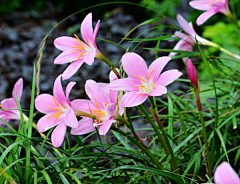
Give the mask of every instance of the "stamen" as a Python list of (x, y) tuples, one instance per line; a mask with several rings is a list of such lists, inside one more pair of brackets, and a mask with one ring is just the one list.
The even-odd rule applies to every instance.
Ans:
[(148, 81), (149, 81), (151, 76), (153, 72), (153, 69), (148, 77)]
[(65, 109), (67, 108), (63, 105), (63, 102), (61, 102), (62, 107)]
[(106, 106), (104, 107), (107, 107), (107, 103), (108, 105), (107, 101), (104, 105)]
[(96, 106), (99, 110), (100, 112), (100, 108), (97, 103), (96, 98), (95, 99)]
[(139, 85), (141, 86), (133, 86), (136, 87), (146, 87), (143, 85)]
[(83, 47), (85, 46), (80, 43), (76, 41), (73, 41), (82, 47)]
[(87, 45), (90, 47), (88, 40), (88, 37), (87, 40)]
[(85, 51), (83, 51), (83, 53), (82, 51), (77, 59), (78, 60), (79, 60), (81, 56), (85, 53), (87, 52)]
[(62, 110), (63, 109), (59, 108), (47, 107), (50, 109)]
[(75, 33), (74, 35), (83, 46), (84, 44)]
[(147, 88), (145, 86), (146, 91), (149, 92)]
[(75, 50), (71, 53), (75, 53), (75, 52), (83, 49), (80, 48)]
[(136, 77), (143, 81), (143, 82), (147, 82), (145, 80), (140, 77), (136, 75), (133, 76)]
[(56, 100), (54, 96), (53, 97), (55, 103), (59, 108), (59, 105)]
[(149, 84), (155, 89), (156, 89), (151, 82)]

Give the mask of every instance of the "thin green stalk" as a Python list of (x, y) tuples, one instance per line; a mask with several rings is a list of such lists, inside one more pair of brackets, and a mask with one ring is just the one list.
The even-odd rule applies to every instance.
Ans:
[[(117, 132), (126, 137), (132, 142), (140, 148), (152, 161), (160, 170), (163, 170), (162, 167), (158, 161), (151, 153), (148, 149), (147, 149), (141, 144), (133, 138), (118, 128), (117, 128), (113, 126), (112, 125), (110, 129)], [(169, 184), (170, 182), (171, 181), (167, 178), (164, 178), (166, 179)]]
[[(171, 159), (170, 163), (173, 170), (174, 171), (176, 171), (177, 167), (176, 161), (174, 164), (174, 160), (175, 162), (176, 160), (173, 153), (171, 154), (168, 148), (168, 147), (165, 142), (164, 139), (160, 133), (157, 127), (150, 116), (149, 115), (145, 108), (144, 109), (143, 105), (141, 105), (139, 106), (142, 111), (143, 112), (145, 116), (148, 120), (151, 125), (156, 133), (168, 157), (169, 156), (171, 155)], [(156, 116), (156, 114), (153, 114), (153, 116)], [(163, 129), (160, 126), (161, 130)]]
[(210, 178), (212, 178), (212, 172), (211, 163), (209, 150), (207, 138), (207, 135), (205, 126), (202, 112), (202, 109), (199, 109), (199, 114), (201, 122), (202, 128), (204, 139), (206, 150), (207, 157), (208, 167), (208, 173)]
[[(231, 19), (231, 20), (237, 27), (239, 30), (239, 26), (238, 23), (234, 17), (233, 16), (231, 12), (229, 10), (229, 13), (225, 14), (227, 17)], [(239, 32), (240, 34), (240, 29)]]
[(16, 181), (10, 176), (0, 167), (0, 172), (6, 179), (9, 183), (10, 184), (16, 184)]

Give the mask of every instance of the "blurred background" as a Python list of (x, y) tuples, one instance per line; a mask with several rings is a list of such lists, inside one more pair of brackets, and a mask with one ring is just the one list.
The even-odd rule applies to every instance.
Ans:
[[(124, 36), (133, 28), (143, 22), (149, 19), (159, 17), (163, 17), (160, 21), (153, 23), (141, 26), (132, 32), (128, 38), (146, 38), (152, 35), (167, 35), (172, 34), (178, 29), (176, 19), (177, 12), (183, 15), (188, 21), (192, 21), (195, 29), (198, 34), (221, 45), (234, 53), (239, 54), (240, 42), (236, 27), (230, 20), (220, 13), (212, 17), (200, 27), (196, 26), (195, 22), (197, 18), (202, 12), (191, 8), (188, 4), (189, 0), (129, 0), (128, 4), (119, 2), (112, 0), (94, 0), (88, 1), (70, 0), (51, 0), (47, 1), (39, 0), (0, 0), (0, 100), (11, 97), (13, 87), (18, 78), (22, 77), (24, 81), (23, 95), (21, 101), (22, 108), (29, 109), (30, 103), (31, 87), (33, 67), (41, 41), (55, 25), (68, 16), (82, 9), (83, 11), (72, 16), (57, 26), (51, 33), (47, 39), (43, 54), (41, 65), (40, 82), (40, 92), (52, 94), (52, 89), (54, 81), (58, 75), (62, 73), (68, 65), (54, 65), (53, 61), (61, 52), (53, 46), (53, 40), (60, 36), (72, 36), (76, 34), (80, 37), (80, 26), (83, 19), (89, 12), (93, 12), (93, 26), (95, 26), (97, 20), (101, 20), (100, 28), (96, 38), (108, 40), (115, 43), (119, 43)], [(70, 95), (70, 100), (77, 98), (87, 98), (84, 89), (84, 84), (87, 79), (92, 79), (100, 82), (108, 82), (109, 67), (103, 62), (96, 60), (92, 66), (84, 64), (78, 72), (69, 80), (63, 82), (64, 87), (70, 81), (76, 81), (77, 85), (73, 89)], [(138, 53), (150, 64), (156, 57), (156, 52), (144, 48), (156, 48), (157, 41), (134, 43), (123, 41), (120, 45), (125, 48)], [(119, 67), (119, 62), (125, 50), (109, 42), (98, 40), (97, 43), (99, 50), (117, 67)], [(165, 69), (178, 69), (185, 73), (185, 66), (181, 59), (170, 62)], [(236, 18), (240, 18), (239, 4), (239, 0), (229, 0), (229, 7)], [(173, 91), (177, 89), (184, 91), (188, 91), (188, 86), (184, 83), (176, 82), (167, 89)], [(172, 49), (176, 42), (160, 41), (159, 49)], [(208, 48), (207, 52), (222, 57), (229, 57), (212, 48)], [(167, 52), (158, 52), (157, 56), (168, 56)], [(95, 6), (85, 10), (83, 9), (93, 6)], [(201, 65), (197, 68), (201, 71)], [(186, 74), (181, 78), (187, 78)], [(142, 126), (138, 122), (136, 126)], [(162, 95), (162, 99), (167, 98)], [(17, 122), (14, 126), (18, 127)], [(197, 57), (194, 61), (198, 61)]]

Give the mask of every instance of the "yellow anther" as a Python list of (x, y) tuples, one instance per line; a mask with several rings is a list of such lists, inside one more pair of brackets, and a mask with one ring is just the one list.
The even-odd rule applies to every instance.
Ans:
[(90, 47), (88, 40), (88, 37), (87, 40), (87, 45)]
[(85, 51), (83, 51), (83, 53), (82, 51), (77, 59), (78, 60), (79, 60), (81, 56), (85, 53), (87, 52)]
[(63, 102), (61, 102), (62, 107), (65, 109), (67, 108), (63, 105)]
[(146, 91), (149, 92), (147, 88), (145, 86)]
[(104, 107), (107, 107), (107, 103), (108, 105), (107, 101), (104, 105), (106, 106)]
[(136, 75), (133, 76), (136, 77), (140, 79), (141, 81), (146, 82), (145, 80), (140, 77)]
[(148, 77), (148, 81), (149, 81), (151, 76), (153, 72), (153, 70), (152, 70)]
[(84, 44), (75, 33), (74, 35), (82, 45), (83, 47), (84, 45)]
[(141, 86), (134, 86), (137, 87), (146, 87), (143, 85), (139, 85)]
[(96, 98), (95, 99), (95, 103), (97, 108), (100, 110), (100, 108), (97, 103)]
[(54, 101), (57, 106), (59, 106), (59, 105), (56, 100), (54, 96), (53, 97)]
[(156, 89), (154, 85), (153, 87), (153, 84), (150, 82), (149, 84), (155, 89)]

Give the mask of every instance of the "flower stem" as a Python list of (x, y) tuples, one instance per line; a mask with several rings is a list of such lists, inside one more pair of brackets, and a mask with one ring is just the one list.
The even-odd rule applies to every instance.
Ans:
[[(139, 106), (142, 111), (143, 112), (145, 116), (148, 120), (151, 125), (156, 133), (168, 157), (169, 155), (170, 157), (170, 152), (167, 145), (166, 144), (163, 137), (162, 136), (159, 131), (157, 127), (151, 118), (146, 110), (143, 106), (144, 105), (141, 105)], [(175, 158), (173, 152), (171, 155), (171, 166), (174, 172), (175, 170), (176, 172), (177, 166), (176, 161), (174, 164)], [(160, 124), (159, 126), (162, 131), (163, 129), (163, 127), (161, 123)], [(154, 118), (156, 118), (156, 113), (153, 113)], [(153, 110), (152, 107), (151, 110)]]
[(114, 65), (99, 51), (98, 51), (96, 55), (96, 59), (97, 58), (101, 60), (107, 64), (116, 75), (120, 80), (121, 77), (119, 73), (116, 69)]
[(203, 45), (210, 46), (211, 46), (216, 48), (225, 53), (231, 57), (235, 58), (236, 59), (240, 60), (240, 56), (233, 53), (225, 49), (219, 45), (206, 39), (202, 38), (198, 41)]
[(9, 183), (10, 184), (16, 184), (16, 181), (10, 176), (0, 167), (0, 172), (2, 176), (4, 176)]
[[(231, 19), (231, 20), (237, 27), (239, 30), (239, 26), (238, 23), (234, 17), (233, 16), (231, 12), (230, 11), (224, 15), (228, 16), (227, 17)], [(240, 29), (239, 32), (240, 34)]]

